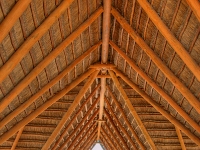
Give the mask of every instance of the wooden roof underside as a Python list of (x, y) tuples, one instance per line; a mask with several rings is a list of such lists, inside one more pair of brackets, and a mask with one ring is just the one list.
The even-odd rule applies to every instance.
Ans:
[(0, 150), (12, 149), (35, 150), (90, 149), (98, 142), (107, 150), (141, 149), (176, 150), (200, 150), (200, 35), (200, 2), (196, 0), (107, 0), (17, 0), (0, 0), (0, 137)]

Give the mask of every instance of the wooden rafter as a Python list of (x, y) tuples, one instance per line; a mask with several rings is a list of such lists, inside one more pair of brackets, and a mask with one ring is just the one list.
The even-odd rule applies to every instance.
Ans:
[(113, 142), (113, 141), (107, 134), (103, 128), (101, 128), (101, 133), (104, 133), (100, 135), (105, 139), (107, 140), (105, 141), (109, 141), (109, 142), (112, 147), (112, 148), (117, 150), (117, 149), (114, 143)]
[(183, 138), (181, 132), (179, 128), (175, 127), (178, 138), (181, 145), (182, 150), (186, 150), (186, 149)]
[[(111, 11), (112, 14), (120, 24), (124, 30), (126, 30), (135, 41), (146, 53), (156, 65), (163, 73), (172, 83), (180, 92), (188, 101), (196, 110), (199, 114), (200, 112), (200, 103), (198, 100), (184, 84), (176, 77), (173, 73), (162, 61), (154, 52), (146, 43), (133, 29), (128, 23), (113, 7)], [(199, 70), (200, 72), (200, 69)]]
[(84, 150), (86, 146), (88, 146), (91, 141), (95, 141), (96, 139), (96, 134), (97, 130), (93, 132), (92, 133), (87, 139), (84, 143), (85, 144), (81, 145), (82, 149)]
[(129, 149), (127, 145), (127, 144), (122, 136), (115, 125), (110, 116), (108, 112), (107, 111), (103, 111), (106, 113), (104, 113), (108, 119), (112, 126), (115, 132), (120, 139), (126, 149)]
[[(74, 0), (65, 0), (52, 12), (40, 26), (32, 33), (20, 47), (0, 69), (0, 73), (1, 72), (5, 72), (3, 74), (1, 73), (0, 76), (0, 83), (9, 75), (14, 68), (30, 50), (33, 46), (47, 31), (60, 16), (60, 15), (64, 13), (65, 11), (70, 5)], [(22, 1), (24, 0), (20, 0)], [(30, 0), (26, 0), (28, 1)]]
[[(157, 13), (156, 12), (152, 7), (147, 0), (138, 0), (138, 2), (140, 5), (144, 10), (147, 14), (151, 20), (161, 33), (172, 47), (183, 61), (191, 71), (198, 80), (199, 82), (200, 80), (200, 68), (196, 62), (193, 59), (187, 51), (183, 46), (177, 39), (170, 30), (164, 23)], [(193, 3), (193, 0), (192, 1), (191, 3)], [(200, 4), (199, 2), (198, 4)], [(199, 7), (200, 9), (200, 6)]]
[(136, 140), (138, 144), (141, 148), (143, 150), (145, 150), (145, 148), (141, 141), (140, 140), (130, 124), (127, 118), (127, 117), (124, 112), (116, 98), (113, 94), (110, 88), (107, 86), (108, 91), (110, 95), (114, 101), (114, 102), (120, 111), (125, 121), (129, 128), (129, 129), (131, 132), (133, 136)]
[(188, 4), (197, 18), (200, 23), (200, 10), (199, 12), (200, 8), (200, 2), (197, 0), (186, 0)]
[(107, 140), (106, 141), (105, 137), (101, 136), (100, 139), (103, 144), (106, 148), (108, 150), (112, 150), (113, 148), (112, 149), (111, 144), (109, 144)]
[[(55, 59), (65, 48), (81, 34), (88, 26), (98, 18), (101, 13), (102, 13), (103, 9), (101, 6), (100, 8), (93, 13), (86, 21), (82, 24), (72, 33), (60, 44), (47, 56), (23, 79), (6, 97), (4, 97), (0, 103), (0, 112), (4, 110), (15, 97), (27, 86), (31, 83), (31, 81), (35, 79), (38, 74)], [(19, 56), (21, 59), (21, 53), (25, 54), (23, 52), (19, 53), (18, 52), (20, 50), (18, 50), (14, 53), (18, 53), (16, 56), (15, 55), (15, 54), (6, 62), (0, 70), (0, 72), (1, 72), (5, 72), (3, 74), (1, 73), (0, 76), (0, 82), (1, 80), (1, 76), (3, 76), (6, 74), (7, 74), (6, 76), (10, 73), (9, 70), (11, 67), (8, 69), (4, 69), (4, 67), (10, 60), (10, 59), (12, 60), (12, 57), (17, 57), (16, 58), (17, 60)], [(15, 63), (15, 61), (14, 60), (10, 62), (17, 65), (19, 63)]]
[(200, 127), (185, 111), (163, 90), (149, 77), (148, 76), (145, 72), (140, 69), (128, 56), (121, 50), (120, 49), (114, 42), (110, 41), (110, 45), (119, 53), (121, 57), (125, 59), (128, 63), (141, 77), (147, 81), (149, 85), (153, 87), (169, 104), (186, 120), (194, 129), (200, 133)]
[[(68, 131), (68, 130), (70, 127), (70, 126), (75, 120), (85, 106), (94, 95), (100, 86), (100, 84), (99, 84), (88, 97), (79, 109), (79, 110), (76, 114), (72, 119), (71, 121), (70, 119), (70, 123), (66, 126), (64, 131), (63, 132), (59, 137), (59, 138), (54, 145), (52, 149), (53, 150), (55, 150), (58, 145)], [(94, 104), (90, 107), (92, 108), (91, 111), (93, 109), (98, 101), (98, 98), (95, 103), (94, 101)], [(89, 109), (88, 111), (90, 111)]]
[(116, 70), (114, 70), (117, 75), (118, 76), (119, 76), (131, 87), (139, 94), (150, 104), (159, 112), (173, 124), (181, 130), (192, 140), (198, 145), (200, 145), (200, 139), (197, 137), (188, 129), (175, 118), (162, 108), (161, 107), (157, 102), (156, 102), (149, 96), (143, 91), (135, 84), (124, 75), (118, 70), (114, 69)]
[[(123, 127), (114, 113), (108, 100), (107, 99), (106, 97), (105, 99), (107, 106), (107, 108), (111, 114), (111, 115), (114, 119), (115, 121), (118, 125), (118, 126), (120, 129), (124, 134), (124, 136), (125, 134), (127, 138), (131, 144), (134, 148), (134, 149), (138, 149), (137, 148), (135, 145), (135, 144), (131, 138), (128, 134), (124, 127)], [(131, 149), (131, 148), (132, 147), (128, 148)]]
[(101, 69), (99, 70), (104, 69), (109, 69), (117, 67), (115, 65), (110, 63), (108, 64), (104, 64), (96, 63), (98, 64), (90, 65), (89, 68)]
[(15, 150), (15, 149), (20, 138), (24, 128), (23, 126), (18, 132), (16, 137), (12, 145), (11, 150)]
[(92, 147), (96, 140), (96, 136), (95, 135), (89, 140), (91, 141), (87, 142), (83, 145), (83, 149), (81, 150), (90, 150), (91, 146)]
[(33, 0), (19, 0), (14, 6), (7, 16), (5, 18), (0, 24), (0, 43), (1, 43), (3, 39), (7, 36), (11, 29), (14, 25), (16, 22), (27, 8), (31, 2)]
[[(99, 113), (97, 109), (92, 116), (91, 118), (90, 116), (90, 119), (88, 121), (81, 130), (76, 136), (76, 137), (68, 147), (68, 149), (71, 149), (74, 145), (76, 141), (77, 143), (77, 139), (79, 138), (79, 136), (83, 134), (83, 133), (89, 125), (93, 122), (94, 122), (94, 120), (98, 113)], [(69, 136), (65, 142), (64, 140), (64, 142), (60, 147), (59, 149), (61, 150), (65, 148), (66, 144), (69, 142), (69, 138), (70, 140), (72, 136), (70, 136), (70, 138)], [(75, 134), (78, 132), (74, 132)], [(80, 129), (80, 127), (77, 128)]]
[(91, 86), (94, 81), (96, 77), (99, 72), (100, 71), (95, 71), (90, 77), (87, 81), (84, 86), (80, 91), (78, 95), (76, 97), (74, 101), (70, 106), (70, 107), (63, 117), (62, 118), (62, 119), (57, 126), (42, 148), (42, 150), (44, 150), (48, 149), (55, 138), (59, 133), (63, 127), (66, 122), (66, 121), (70, 116), (77, 106), (90, 86)]
[(104, 126), (105, 128), (106, 126), (106, 131), (107, 129), (109, 136), (110, 134), (113, 140), (114, 138), (115, 143), (116, 143), (118, 148), (121, 150), (123, 150), (123, 148), (122, 148), (120, 143), (116, 138), (116, 137), (107, 125), (106, 123)]
[[(57, 76), (52, 80), (36, 93), (30, 98), (9, 114), (2, 120), (1, 119), (0, 126), (0, 130), (3, 127), (10, 121), (19, 114), (23, 111), (43, 94), (50, 88), (54, 85), (68, 73), (78, 64), (92, 52), (101, 45), (102, 42), (100, 40), (99, 42), (90, 48), (84, 53), (79, 57), (64, 70)], [(17, 86), (14, 88), (18, 88)]]
[(131, 114), (132, 114), (141, 130), (145, 138), (149, 144), (150, 144), (151, 148), (156, 150), (157, 149), (153, 141), (149, 135), (146, 129), (141, 120), (136, 111), (132, 105), (129, 99), (121, 85), (118, 80), (113, 71), (109, 70), (109, 73), (116, 87), (122, 96), (126, 104), (129, 109)]
[[(97, 74), (98, 74), (98, 71), (94, 70), (95, 69), (91, 69), (89, 70), (80, 76), (65, 88), (58, 93), (52, 97), (42, 105), (30, 114), (25, 118), (19, 122), (9, 130), (1, 136), (0, 140), (0, 144), (4, 142), (10, 137), (14, 134), (21, 128), (30, 122), (34, 119), (45, 110), (54, 103), (61, 98), (68, 92), (76, 86), (85, 79), (92, 73), (93, 73), (91, 77), (87, 80), (93, 80), (95, 79)], [(76, 105), (74, 103), (70, 105), (72, 106)], [(68, 119), (68, 118), (69, 117), (65, 118)]]

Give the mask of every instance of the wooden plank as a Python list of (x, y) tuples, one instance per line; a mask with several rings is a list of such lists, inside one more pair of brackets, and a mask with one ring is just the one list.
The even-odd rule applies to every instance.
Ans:
[(166, 118), (173, 124), (186, 134), (188, 137), (198, 145), (200, 145), (200, 139), (196, 136), (188, 129), (175, 118), (162, 108), (161, 107), (157, 102), (156, 102), (141, 89), (140, 90), (139, 86), (134, 83), (130, 80), (129, 79), (129, 78), (124, 75), (118, 70), (114, 69), (116, 70), (114, 70), (117, 75), (118, 76), (119, 76), (131, 87), (139, 94), (150, 104), (162, 115)]
[[(9, 130), (1, 136), (0, 140), (0, 144), (1, 144), (11, 137), (14, 134), (21, 128), (30, 122), (34, 119), (45, 110), (50, 106), (61, 98), (72, 89), (80, 83), (85, 79), (92, 73), (93, 73), (91, 77), (88, 80), (95, 78), (98, 73), (98, 71), (93, 70), (95, 69), (91, 69), (89, 70), (80, 76), (75, 80), (71, 83), (65, 88), (58, 93), (52, 97), (42, 105), (30, 114), (25, 118), (19, 122)], [(70, 107), (75, 105), (76, 107), (76, 104), (72, 103)], [(68, 119), (68, 118), (69, 117), (65, 118)]]
[(14, 6), (12, 9), (4, 19), (1, 23), (0, 26), (0, 44), (3, 40), (8, 34), (16, 22), (27, 8), (31, 2), (33, 0), (18, 0), (18, 1)]
[(190, 7), (197, 18), (200, 23), (200, 10), (199, 12), (200, 8), (200, 2), (197, 0), (186, 0), (186, 1)]
[(173, 73), (162, 61), (154, 52), (146, 43), (141, 37), (137, 34), (136, 33), (128, 23), (113, 7), (111, 12), (113, 15), (117, 20), (123, 28), (125, 30), (126, 30), (135, 41), (146, 53), (156, 65), (163, 73), (173, 84), (180, 92), (188, 101), (196, 110), (199, 114), (200, 112), (200, 103), (199, 101), (191, 92), (174, 74)]
[[(193, 59), (187, 51), (183, 46), (177, 39), (167, 26), (166, 26), (162, 20), (156, 12), (152, 7), (147, 0), (138, 0), (138, 2), (140, 5), (144, 10), (147, 14), (151, 20), (161, 33), (172, 47), (183, 61), (191, 71), (197, 79), (199, 82), (200, 80), (200, 68), (196, 62)], [(192, 1), (191, 3), (193, 3), (193, 0)], [(200, 6), (198, 7), (199, 9), (200, 7)]]
[[(0, 83), (10, 74), (15, 67), (23, 58), (30, 50), (33, 46), (48, 30), (53, 24), (60, 16), (62, 14), (66, 11), (66, 10), (74, 0), (65, 0), (45, 19), (45, 21), (27, 38), (26, 40), (18, 49), (10, 58), (0, 69), (0, 72), (5, 72), (0, 74)], [(25, 0), (20, 0), (23, 1)]]
[[(119, 53), (121, 57), (125, 59), (132, 68), (152, 87), (169, 103), (179, 114), (180, 115), (196, 130), (200, 133), (200, 126), (185, 112), (171, 97), (155, 83), (147, 74), (143, 71), (128, 57), (116, 44), (111, 41), (110, 40), (110, 45)], [(191, 95), (191, 93), (189, 90), (190, 94)], [(185, 93), (185, 94), (190, 95), (186, 93)]]
[(109, 70), (109, 73), (114, 83), (118, 90), (121, 94), (126, 104), (129, 109), (131, 114), (132, 114), (141, 130), (145, 138), (150, 145), (152, 149), (156, 150), (157, 149), (153, 141), (149, 135), (146, 129), (138, 115), (131, 103), (131, 102), (127, 96), (124, 90), (118, 80), (113, 71)]
[[(99, 72), (100, 71), (95, 71), (90, 77), (87, 81), (84, 86), (80, 91), (78, 95), (76, 97), (74, 101), (70, 106), (68, 110), (64, 115), (62, 118), (62, 119), (57, 126), (42, 148), (42, 150), (47, 150), (51, 145), (55, 138), (60, 132), (66, 122), (66, 121), (70, 116), (75, 109), (77, 107), (84, 95), (87, 91), (90, 86), (91, 86)], [(79, 78), (82, 76), (78, 77)]]
[[(100, 46), (102, 42), (100, 40), (99, 42), (90, 48), (84, 53), (73, 62), (65, 69), (58, 75), (47, 84), (41, 89), (30, 98), (22, 104), (9, 114), (2, 120), (1, 119), (0, 125), (0, 129), (4, 127), (8, 122), (12, 120), (12, 119), (23, 111), (36, 100), (41, 96), (61, 79), (66, 75), (78, 64), (82, 61), (92, 52)], [(10, 94), (14, 93), (11, 90)], [(15, 88), (20, 88), (20, 87), (16, 86)], [(16, 95), (16, 93), (13, 94)]]
[(180, 130), (178, 129), (180, 128), (175, 127), (178, 138), (181, 145), (182, 150), (186, 150), (186, 149), (182, 135)]
[(15, 150), (15, 149), (20, 138), (24, 128), (23, 126), (18, 132), (16, 137), (12, 145), (11, 150)]

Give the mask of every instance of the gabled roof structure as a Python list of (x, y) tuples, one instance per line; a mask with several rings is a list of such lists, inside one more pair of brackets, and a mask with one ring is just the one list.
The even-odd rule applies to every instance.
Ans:
[(66, 149), (73, 150), (90, 150), (98, 141), (105, 150), (180, 150), (200, 150), (200, 35), (200, 1), (194, 0), (83, 0), (0, 0), (0, 150), (62, 150)]

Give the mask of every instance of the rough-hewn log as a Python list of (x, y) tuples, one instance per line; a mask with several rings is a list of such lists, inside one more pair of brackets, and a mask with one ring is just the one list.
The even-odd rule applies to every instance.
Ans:
[(114, 143), (113, 142), (113, 141), (107, 134), (103, 128), (102, 127), (101, 132), (104, 134), (101, 134), (101, 138), (102, 137), (108, 141), (110, 142), (108, 143), (110, 143), (112, 148), (117, 150), (117, 149)]
[(84, 86), (80, 91), (78, 95), (76, 97), (74, 101), (70, 106), (68, 110), (64, 115), (59, 123), (51, 135), (48, 139), (47, 141), (42, 148), (42, 150), (44, 150), (48, 149), (51, 145), (56, 136), (57, 136), (63, 127), (66, 122), (67, 118), (68, 120), (70, 116), (80, 102), (84, 95), (88, 90), (89, 87), (91, 86), (99, 72), (100, 71), (95, 71), (90, 77), (87, 82), (86, 82)]
[[(23, 111), (43, 94), (50, 88), (66, 75), (69, 72), (78, 64), (85, 58), (93, 51), (98, 48), (101, 44), (102, 43), (101, 41), (99, 42), (93, 46), (84, 53), (73, 62), (64, 70), (57, 76), (52, 80), (36, 93), (29, 99), (26, 101), (13, 111), (0, 122), (0, 129), (4, 126), (16, 116), (22, 112)], [(18, 88), (18, 86), (14, 87), (17, 88)]]
[(12, 9), (1, 23), (0, 26), (0, 43), (1, 43), (3, 39), (7, 36), (9, 32), (16, 22), (27, 8), (31, 2), (33, 0), (19, 0), (14, 6)]
[[(60, 44), (47, 56), (23, 79), (5, 98), (0, 102), (0, 112), (4, 110), (11, 101), (33, 80), (41, 71), (57, 57), (66, 47), (82, 33), (90, 24), (98, 18), (101, 13), (102, 13), (103, 9), (101, 6), (100, 8), (91, 15), (89, 19), (88, 19), (82, 24), (71, 34)], [(18, 65), (16, 64), (18, 63), (11, 59), (13, 59), (19, 57), (21, 58), (21, 54), (22, 56), (24, 53), (23, 51), (19, 53), (18, 52), (19, 50), (16, 51), (17, 55), (14, 54), (8, 61), (8, 63), (15, 64)], [(7, 74), (6, 77), (9, 73), (10, 66), (9, 69), (2, 67), (0, 70), (0, 72), (5, 72), (0, 74), (0, 78), (6, 74)], [(11, 62), (9, 61), (12, 60)], [(3, 65), (6, 65), (7, 63), (6, 64)]]
[(152, 79), (148, 77), (148, 75), (137, 66), (125, 53), (121, 50), (120, 49), (114, 42), (110, 41), (110, 45), (119, 53), (121, 57), (125, 59), (132, 68), (152, 87), (169, 103), (187, 122), (198, 132), (200, 133), (200, 126), (185, 112), (176, 102), (155, 83)]
[(200, 10), (199, 12), (200, 8), (200, 2), (197, 0), (186, 0), (186, 1), (190, 7), (197, 18), (200, 23)]
[(134, 137), (141, 148), (143, 150), (145, 150), (145, 148), (141, 141), (139, 139), (137, 135), (133, 129), (127, 118), (127, 117), (124, 112), (116, 98), (113, 94), (110, 88), (107, 86), (108, 91), (114, 102), (120, 111), (125, 121), (129, 128), (129, 129), (131, 132), (133, 136)]
[[(183, 61), (191, 71), (198, 80), (199, 82), (200, 80), (200, 68), (196, 62), (193, 59), (187, 51), (183, 46), (177, 39), (167, 26), (166, 26), (162, 20), (156, 12), (152, 7), (147, 0), (138, 0), (138, 2), (140, 5), (144, 10), (147, 14), (151, 20), (161, 33), (172, 47)], [(192, 4), (194, 0), (192, 0), (191, 2)], [(199, 9), (200, 7), (200, 6), (198, 7)], [(199, 2), (198, 4), (200, 4)], [(199, 13), (199, 10), (198, 11)]]
[(118, 80), (113, 71), (109, 70), (109, 73), (114, 83), (118, 90), (121, 94), (126, 104), (129, 109), (131, 114), (132, 114), (141, 130), (145, 138), (148, 142), (150, 144), (151, 148), (156, 150), (157, 149), (153, 141), (149, 135), (146, 129), (137, 113), (133, 106), (132, 106), (131, 102), (127, 96), (124, 90)]
[[(26, 40), (10, 58), (0, 69), (0, 72), (5, 72), (0, 74), (0, 83), (9, 75), (14, 68), (22, 59), (30, 50), (35, 43), (44, 35), (53, 24), (60, 16), (60, 15), (64, 13), (65, 11), (70, 5), (74, 0), (64, 0), (48, 17)], [(20, 0), (23, 1), (25, 0)]]
[(181, 132), (178, 127), (175, 127), (178, 138), (181, 145), (182, 150), (186, 150), (186, 149), (183, 138)]
[[(184, 84), (176, 77), (173, 73), (162, 61), (154, 52), (146, 43), (141, 37), (137, 34), (136, 33), (128, 23), (113, 7), (111, 11), (113, 15), (117, 20), (123, 28), (125, 30), (126, 30), (135, 41), (146, 53), (157, 66), (164, 74), (172, 83), (181, 93), (188, 101), (197, 111), (199, 114), (200, 112), (200, 103), (198, 100)], [(197, 68), (196, 71), (198, 70)], [(199, 75), (200, 77), (200, 72)], [(188, 61), (189, 63), (189, 60)]]
[(38, 108), (33, 112), (30, 114), (25, 118), (19, 122), (9, 130), (1, 136), (0, 140), (0, 144), (4, 142), (14, 134), (21, 128), (30, 122), (34, 119), (45, 110), (54, 103), (61, 98), (68, 92), (80, 83), (85, 79), (92, 73), (93, 73), (91, 77), (88, 80), (95, 78), (98, 73), (98, 71), (93, 70), (95, 69), (90, 69), (85, 73), (80, 76), (74, 81), (65, 88), (51, 98)]
[[(74, 145), (75, 142), (77, 142), (77, 139), (85, 130), (93, 121), (94, 123), (94, 120), (97, 114), (99, 113), (97, 109), (92, 116), (84, 126), (73, 141), (67, 149), (71, 149)], [(69, 136), (65, 142), (64, 140), (64, 142), (60, 147), (59, 149), (61, 150), (65, 148), (66, 144), (69, 142), (69, 138), (70, 140), (72, 136), (70, 134), (70, 138)], [(72, 135), (76, 134), (78, 132), (76, 132), (79, 128), (80, 130), (80, 126), (79, 126), (75, 129), (78, 129), (75, 131), (74, 131)], [(88, 117), (88, 114), (87, 115)]]
[(192, 133), (191, 133), (189, 129), (188, 129), (182, 124), (178, 121), (171, 115), (166, 111), (156, 102), (142, 90), (134, 83), (130, 80), (129, 79), (129, 78), (124, 75), (118, 70), (114, 69), (116, 70), (114, 70), (117, 75), (118, 76), (119, 76), (131, 87), (139, 94), (150, 104), (159, 112), (173, 124), (186, 134), (186, 135), (198, 145), (200, 145), (200, 139), (197, 137)]
[[(136, 147), (134, 142), (133, 142), (131, 138), (128, 134), (127, 132), (121, 124), (118, 119), (115, 115), (112, 109), (108, 100), (107, 99), (106, 97), (105, 100), (107, 104), (107, 108), (111, 114), (111, 115), (114, 119), (116, 123), (117, 121), (118, 126), (126, 136), (133, 147), (135, 149), (137, 149), (137, 147)], [(132, 147), (128, 148), (131, 149), (131, 148)]]
[(104, 111), (104, 113), (111, 124), (114, 129), (115, 132), (120, 139), (120, 140), (123, 144), (123, 146), (127, 149), (129, 149), (124, 139), (118, 130), (111, 118), (108, 112), (106, 111)]
[[(87, 113), (87, 115), (85, 115), (82, 119), (80, 123), (79, 121), (79, 125), (75, 130), (72, 135), (69, 135), (72, 137), (76, 132), (79, 128), (79, 126), (81, 126), (83, 122), (87, 119), (89, 113), (90, 115), (91, 112), (95, 107), (99, 100), (99, 97), (92, 105), (89, 109)], [(71, 121), (61, 135), (58, 140), (53, 147), (52, 150), (55, 150), (57, 147), (59, 143), (63, 138), (66, 134), (70, 126), (73, 122)], [(70, 138), (70, 137), (68, 138), (69, 140)]]
[(23, 126), (18, 132), (16, 137), (12, 145), (11, 150), (15, 150), (15, 149), (20, 138), (24, 128)]

